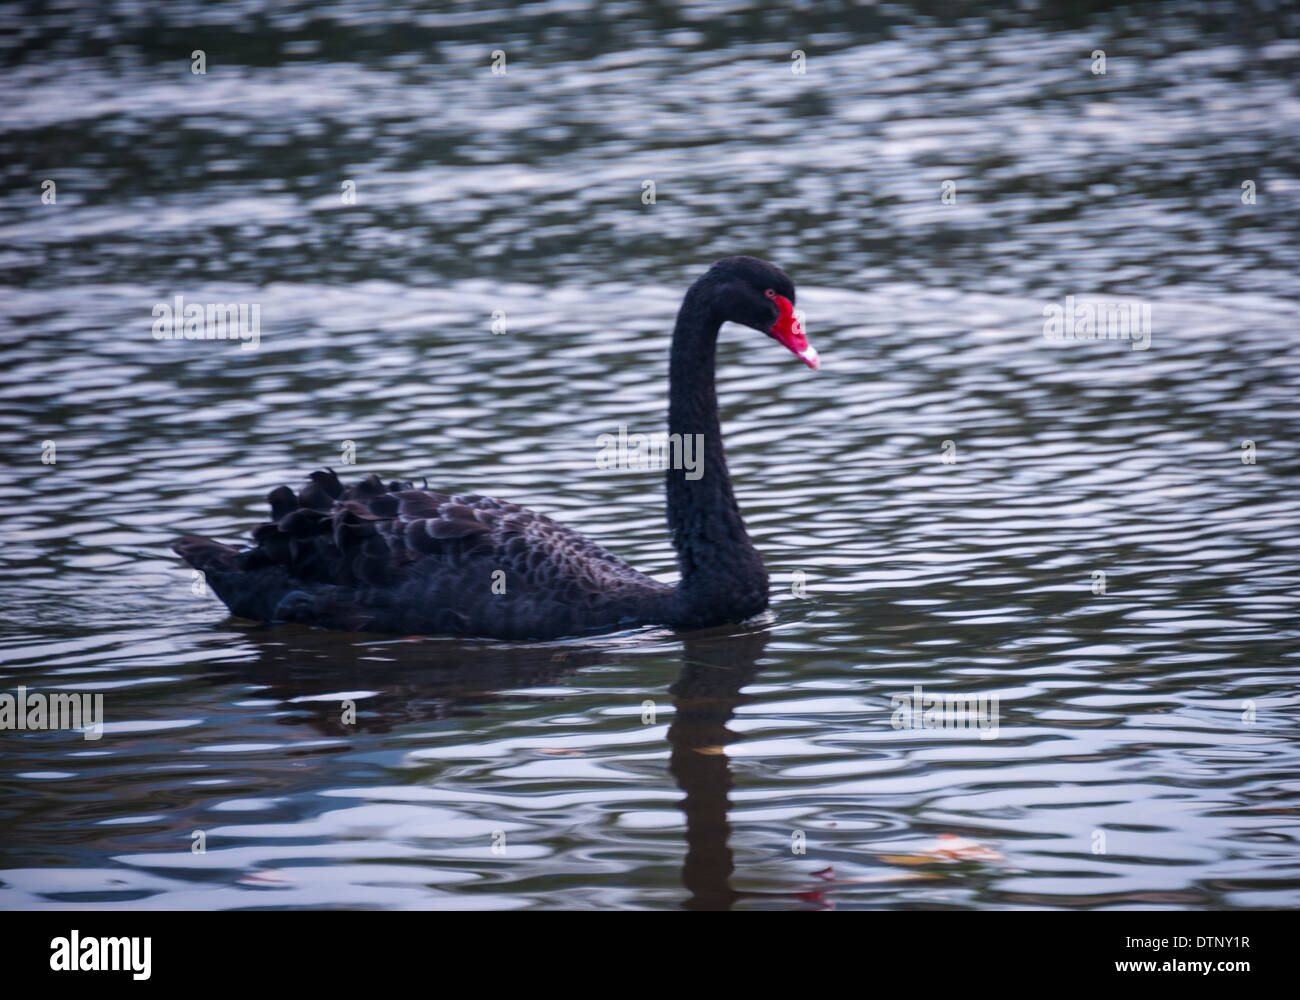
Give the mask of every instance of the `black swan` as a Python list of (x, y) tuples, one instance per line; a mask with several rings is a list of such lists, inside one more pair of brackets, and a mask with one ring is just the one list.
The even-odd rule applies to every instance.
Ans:
[(173, 549), (204, 577), (233, 615), (264, 622), (297, 622), (326, 628), (416, 634), (448, 634), (505, 639), (542, 639), (651, 624), (687, 629), (744, 621), (768, 608), (768, 578), (761, 559), (749, 539), (733, 494), (722, 445), (714, 382), (716, 337), (723, 322), (732, 321), (769, 334), (816, 370), (820, 362), (794, 313), (795, 287), (781, 269), (758, 258), (735, 256), (718, 261), (688, 289), (677, 317), (670, 354), (669, 431), (703, 443), (703, 460), (692, 473), (682, 467), (667, 471), (667, 518), (681, 574), (675, 588), (646, 576), (591, 541), (547, 517), (512, 504), (474, 494), (451, 496), (371, 476), (346, 489), (332, 470), (316, 471), (298, 494), (283, 485), (270, 492), (271, 520), (253, 531), (253, 547), (240, 549), (196, 536), (184, 536)]

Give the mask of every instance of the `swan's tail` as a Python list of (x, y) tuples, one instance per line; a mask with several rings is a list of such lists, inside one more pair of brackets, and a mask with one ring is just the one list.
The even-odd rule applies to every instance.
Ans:
[[(474, 545), (491, 527), (441, 493), (419, 492), (408, 482), (383, 483), (374, 474), (346, 490), (333, 470), (316, 471), (297, 494), (283, 485), (269, 492), (270, 519), (252, 531), (253, 546), (238, 548), (198, 536), (184, 536), (172, 547), (190, 566), (204, 574), (205, 581), (235, 616), (266, 622), (294, 622), (340, 629), (378, 629), (385, 623), (402, 632), (402, 608), (388, 599), (391, 589), (401, 583), (414, 556), (459, 544)], [(413, 541), (407, 540), (408, 520), (417, 525)], [(451, 516), (463, 510), (468, 516)]]
[(191, 535), (182, 537), (171, 547), (189, 566), (203, 573), (204, 581), (222, 601), (233, 615), (258, 621), (274, 621), (277, 606), (289, 588), (287, 582), (272, 578), (284, 574), (264, 571), (251, 571), (244, 567), (239, 549), (206, 538)]
[(227, 573), (238, 569), (238, 550), (230, 546), (200, 536), (186, 535), (172, 545), (172, 549), (188, 564), (206, 575)]

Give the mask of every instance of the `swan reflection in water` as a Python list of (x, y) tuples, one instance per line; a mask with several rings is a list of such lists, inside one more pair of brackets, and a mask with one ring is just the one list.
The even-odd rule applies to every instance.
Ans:
[(764, 630), (742, 634), (685, 640), (682, 671), (670, 691), (674, 698), (675, 715), (667, 735), (671, 747), (670, 770), (685, 797), (681, 804), (686, 817), (687, 855), (681, 878), (689, 896), (683, 905), (694, 910), (728, 910), (740, 895), (729, 884), (735, 866), (729, 842), (729, 793), (732, 786), (731, 761), (722, 748), (742, 737), (726, 728), (738, 705), (745, 699), (740, 690), (755, 678), (768, 637)]
[[(272, 698), (292, 711), (275, 719), (281, 725), (308, 725), (328, 738), (387, 732), (400, 727), (481, 714), (495, 702), (519, 702), (519, 689), (555, 685), (584, 667), (633, 659), (633, 649), (572, 643), (519, 645), (479, 644), (455, 641), (380, 641), (372, 646), (397, 652), (398, 662), (368, 664), (363, 678), (358, 679), (357, 653), (366, 647), (337, 634), (284, 626), (243, 631), (254, 658), (207, 674), (206, 683), (228, 687), (233, 679), (258, 687), (258, 698)], [(670, 747), (669, 770), (683, 796), (680, 805), (685, 814), (686, 856), (681, 879), (687, 894), (682, 907), (700, 910), (729, 909), (740, 896), (730, 885), (734, 869), (728, 817), (732, 777), (730, 761), (723, 748), (741, 738), (727, 728), (737, 706), (748, 699), (740, 691), (756, 677), (769, 634), (764, 630), (718, 629), (684, 637), (680, 672), (669, 688), (675, 712), (667, 732)], [(320, 698), (321, 693), (353, 690), (364, 688), (368, 696), (358, 700), (355, 725), (342, 722), (339, 697)], [(653, 700), (661, 688), (647, 673), (645, 697)], [(328, 768), (331, 754), (319, 762)]]

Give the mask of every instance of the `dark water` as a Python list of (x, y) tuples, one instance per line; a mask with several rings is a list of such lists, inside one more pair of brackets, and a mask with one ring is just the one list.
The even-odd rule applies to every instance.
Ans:
[[(4, 456), (0, 690), (103, 694), (104, 734), (0, 731), (0, 907), (652, 907), (1251, 908), (1300, 906), (1300, 483), (1296, 282), (1300, 261), (1300, 32), (1293, 9), (1205, 4), (950, 16), (945, 5), (839, 9), (560, 3), (416, 13), (387, 4), (309, 4), (261, 12), (186, 4), (6, 8), (0, 110), (0, 447)], [(356, 450), (355, 469), (513, 499), (569, 522), (645, 570), (672, 580), (659, 473), (597, 469), (598, 435), (663, 428), (668, 330), (683, 287), (715, 257), (754, 252), (788, 268), (825, 367), (816, 375), (748, 331), (724, 330), (718, 381), (736, 494), (774, 579), (771, 615), (747, 626), (684, 637), (656, 629), (539, 646), (340, 634), (231, 621), (167, 549), (182, 532), (238, 539), (262, 516), (265, 492)], [(1045, 340), (1044, 308), (1072, 294), (1150, 307), (1150, 344)], [(259, 305), (260, 346), (153, 339), (152, 308), (174, 298)], [(914, 689), (998, 698), (997, 733), (895, 727), (890, 699)]]

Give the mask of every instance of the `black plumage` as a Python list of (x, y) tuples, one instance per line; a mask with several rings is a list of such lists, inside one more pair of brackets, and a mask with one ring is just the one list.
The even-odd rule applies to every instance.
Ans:
[(701, 435), (704, 475), (691, 479), (681, 468), (667, 471), (668, 519), (682, 574), (676, 588), (645, 576), (591, 540), (541, 514), (478, 494), (448, 495), (370, 476), (346, 487), (332, 470), (315, 471), (297, 494), (283, 485), (269, 493), (270, 520), (253, 530), (251, 547), (240, 549), (196, 536), (183, 537), (173, 548), (199, 571), (234, 615), (264, 622), (290, 621), (330, 628), (416, 634), (456, 634), (511, 639), (540, 639), (651, 623), (686, 628), (744, 620), (767, 607), (767, 574), (746, 533), (732, 492), (723, 452), (714, 391), (714, 346), (721, 323), (730, 319), (772, 334), (815, 366), (815, 352), (790, 345), (789, 321), (779, 324), (795, 300), (793, 286), (781, 270), (756, 258), (736, 257), (720, 261), (689, 289), (678, 316), (670, 361), (669, 432)]

